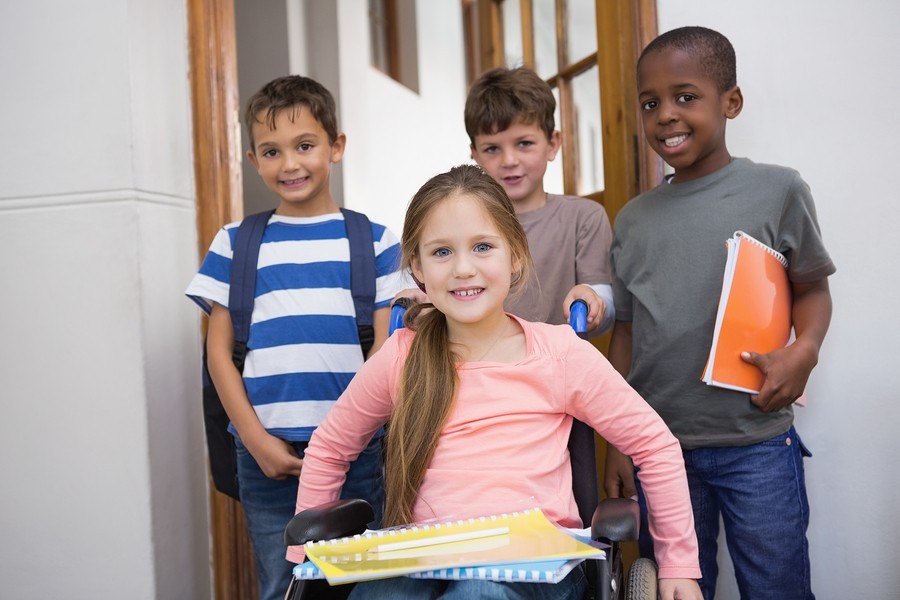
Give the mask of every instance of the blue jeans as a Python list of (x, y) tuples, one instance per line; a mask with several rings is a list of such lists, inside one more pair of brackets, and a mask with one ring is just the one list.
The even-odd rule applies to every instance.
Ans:
[(576, 568), (564, 579), (557, 584), (543, 583), (510, 583), (476, 580), (446, 581), (438, 580), (416, 579), (401, 577), (357, 583), (348, 600), (424, 600), (440, 598), (446, 600), (582, 600), (586, 587), (586, 579), (582, 568)]
[[(764, 442), (744, 447), (704, 448), (683, 451), (699, 546), (699, 556), (702, 575), (700, 586), (705, 600), (714, 599), (718, 572), (717, 557), (720, 516), (724, 525), (728, 549), (732, 560), (741, 597), (756, 600), (812, 600), (808, 541), (806, 536), (809, 520), (809, 510), (802, 459), (811, 456), (792, 426), (787, 432)], [(636, 474), (642, 517), (641, 554), (651, 558), (649, 533), (643, 525), (646, 521), (646, 503)]]
[[(274, 480), (267, 477), (244, 445), (236, 437), (238, 479), (240, 484), (240, 497), (254, 552), (260, 588), (260, 600), (281, 600), (291, 580), (294, 565), (285, 559), (284, 530), (295, 512), (299, 479), (292, 477), (282, 480)], [(341, 498), (361, 498), (367, 500), (375, 510), (375, 520), (369, 527), (377, 527), (381, 519), (383, 507), (383, 482), (381, 437), (376, 437), (351, 465), (341, 494)], [(299, 457), (303, 457), (307, 442), (295, 442), (293, 446)]]

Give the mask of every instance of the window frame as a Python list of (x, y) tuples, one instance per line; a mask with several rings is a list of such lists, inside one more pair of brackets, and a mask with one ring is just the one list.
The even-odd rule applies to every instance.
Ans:
[[(396, 0), (368, 0), (368, 16), (370, 31), (370, 54), (372, 67), (382, 72), (396, 81), (402, 81), (399, 54), (399, 30), (397, 22), (398, 17)], [(385, 47), (380, 49), (386, 57), (387, 63), (386, 68), (375, 60), (376, 54), (375, 50), (376, 38), (373, 32), (380, 28)], [(383, 2), (384, 16), (376, 15), (372, 7), (372, 2)]]

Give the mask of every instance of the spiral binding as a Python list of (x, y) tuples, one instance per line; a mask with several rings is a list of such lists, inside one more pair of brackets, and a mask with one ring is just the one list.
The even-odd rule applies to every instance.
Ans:
[(734, 233), (734, 240), (736, 241), (742, 238), (760, 247), (775, 258), (787, 269), (789, 264), (785, 256), (767, 245), (751, 236), (745, 232), (739, 230)]

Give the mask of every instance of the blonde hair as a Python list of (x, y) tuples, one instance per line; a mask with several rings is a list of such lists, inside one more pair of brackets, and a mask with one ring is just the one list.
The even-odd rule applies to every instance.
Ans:
[[(445, 315), (436, 309), (418, 316), (421, 309), (433, 305), (417, 305), (410, 309), (406, 319), (407, 325), (416, 331), (402, 374), (399, 396), (393, 411), (387, 434), (385, 469), (386, 489), (384, 525), (392, 526), (411, 522), (419, 489), (438, 442), (441, 431), (455, 399), (458, 386), (458, 378), (455, 366), (457, 359), (451, 348)], [(435, 207), (448, 198), (458, 195), (466, 195), (478, 200), (509, 245), (513, 265), (517, 266), (517, 271), (511, 274), (511, 287), (529, 279), (533, 268), (524, 231), (516, 216), (511, 202), (500, 184), (475, 165), (462, 165), (434, 177), (424, 184), (411, 201), (406, 214), (401, 243), (403, 268), (408, 270), (414, 257), (418, 255), (421, 237), (427, 218)]]

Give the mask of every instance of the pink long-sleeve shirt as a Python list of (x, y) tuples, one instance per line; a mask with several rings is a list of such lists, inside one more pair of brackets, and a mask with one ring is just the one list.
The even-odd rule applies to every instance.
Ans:
[[(526, 335), (526, 358), (516, 363), (475, 362), (458, 364), (458, 393), (421, 486), (414, 512), (416, 521), (467, 518), (537, 506), (561, 526), (581, 527), (573, 492), (567, 443), (573, 417), (581, 419), (633, 460), (641, 468), (641, 479), (651, 510), (650, 524), (661, 578), (700, 578), (700, 571), (689, 495), (679, 443), (660, 418), (592, 345), (578, 338), (568, 326), (555, 326), (518, 320)], [(398, 393), (401, 373), (415, 332), (401, 328), (363, 366), (313, 436), (306, 452), (298, 491), (297, 512), (337, 499), (349, 464), (389, 418)], [(290, 547), (287, 559), (300, 563), (304, 557), (302, 547)]]

